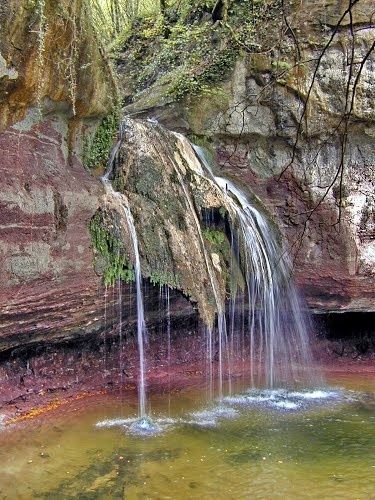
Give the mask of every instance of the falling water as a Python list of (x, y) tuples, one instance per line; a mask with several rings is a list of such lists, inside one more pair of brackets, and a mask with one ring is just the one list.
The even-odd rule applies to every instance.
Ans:
[[(249, 338), (250, 376), (252, 385), (265, 383), (269, 388), (281, 383), (299, 382), (306, 380), (306, 370), (313, 365), (309, 347), (306, 321), (301, 311), (301, 306), (296, 289), (290, 277), (290, 268), (264, 216), (250, 203), (245, 194), (227, 178), (215, 176), (203, 151), (199, 146), (193, 147), (209, 175), (224, 195), (232, 218), (232, 235), (236, 234), (233, 226), (238, 225), (237, 234), (238, 242), (244, 250), (242, 258), (246, 283), (248, 312), (247, 329)], [(232, 298), (231, 308), (230, 335), (234, 334), (234, 299)], [(235, 251), (232, 237), (232, 253)], [(255, 374), (255, 365), (259, 368)], [(220, 351), (218, 357), (223, 357)], [(221, 348), (219, 340), (219, 352)], [(223, 361), (219, 359), (219, 365)]]
[(168, 286), (169, 285), (165, 285), (165, 293), (166, 315), (166, 323), (167, 345), (167, 351), (168, 373), (168, 414), (170, 417), (171, 411), (171, 320), (170, 297), (170, 290)]
[[(219, 288), (212, 264), (211, 260), (208, 255), (204, 241), (201, 226), (195, 208), (194, 204), (185, 185), (183, 177), (179, 170), (175, 165), (175, 170), (189, 206), (192, 215), (195, 222), (201, 245), (212, 290), (215, 302), (217, 314), (218, 346), (218, 394), (220, 401), (223, 396), (224, 375), (223, 358), (224, 349), (227, 345), (227, 335), (225, 311), (225, 305), (220, 297)], [(173, 133), (181, 143), (186, 145), (191, 149), (191, 145), (189, 142), (183, 135), (177, 133)]]
[(139, 417), (143, 419), (146, 415), (146, 402), (145, 379), (145, 366), (144, 345), (144, 341), (146, 333), (146, 328), (144, 316), (144, 310), (142, 288), (142, 282), (140, 260), (137, 235), (132, 214), (128, 205), (124, 205), (123, 207), (130, 232), (135, 260), (134, 267), (136, 287), (137, 307), (137, 335), (139, 354), (140, 373), (138, 386), (139, 398)]
[[(140, 260), (138, 240), (133, 218), (126, 195), (115, 191), (109, 179), (114, 167), (115, 162), (123, 140), (125, 132), (125, 122), (121, 122), (119, 133), (120, 137), (116, 145), (113, 149), (109, 162), (107, 173), (101, 178), (107, 193), (111, 196), (115, 197), (119, 200), (123, 210), (130, 235), (133, 249), (134, 259), (134, 267), (136, 290), (137, 318), (137, 335), (139, 358), (139, 382), (138, 386), (139, 402), (139, 416), (142, 420), (146, 415), (146, 399), (145, 376), (145, 363), (144, 346), (147, 332), (146, 327), (144, 313), (144, 305), (142, 289), (142, 281)], [(120, 312), (120, 323), (122, 322)]]
[[(296, 290), (290, 277), (290, 268), (281, 248), (266, 219), (250, 202), (245, 193), (228, 179), (215, 175), (202, 149), (192, 145), (181, 134), (173, 134), (179, 142), (180, 152), (188, 163), (196, 156), (200, 163), (200, 176), (211, 183), (228, 211), (230, 225), (231, 259), (232, 274), (239, 263), (243, 274), (244, 287), (239, 287), (233, 274), (231, 281), (231, 294), (227, 318), (225, 302), (214, 267), (203, 237), (201, 224), (184, 170), (172, 157), (165, 160), (170, 161), (176, 174), (194, 224), (214, 301), (217, 316), (216, 331), (209, 325), (205, 331), (206, 353), (209, 387), (209, 398), (213, 396), (216, 381), (218, 399), (223, 400), (225, 383), (230, 394), (233, 369), (238, 360), (249, 363), (251, 385), (272, 387), (276, 385), (306, 382), (306, 371), (311, 365), (306, 323), (301, 308)], [(120, 127), (120, 139), (113, 150), (107, 171), (102, 179), (108, 195), (117, 201), (125, 217), (133, 248), (137, 309), (137, 333), (139, 356), (139, 417), (143, 420), (146, 414), (145, 367), (144, 347), (146, 336), (140, 260), (137, 235), (127, 196), (114, 190), (110, 181), (118, 154), (125, 136), (126, 124), (125, 120)], [(166, 307), (168, 380), (170, 376), (171, 350), (171, 325), (169, 288), (160, 292)], [(159, 127), (148, 128), (155, 141), (154, 147), (158, 151), (163, 148)], [(212, 208), (204, 217), (207, 225), (214, 224), (214, 212)], [(213, 365), (217, 357), (217, 371), (215, 380)]]
[[(169, 287), (165, 284), (165, 291), (166, 299), (165, 297), (166, 307), (166, 323), (167, 329), (166, 327), (167, 333), (167, 347), (168, 367), (168, 371), (170, 372), (171, 356), (171, 321), (170, 300), (170, 291)], [(170, 377), (170, 373), (169, 374)]]

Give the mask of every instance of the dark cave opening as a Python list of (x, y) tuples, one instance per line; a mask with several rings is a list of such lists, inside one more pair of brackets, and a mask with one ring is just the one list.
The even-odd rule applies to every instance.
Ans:
[(317, 332), (318, 338), (333, 341), (340, 342), (344, 345), (350, 345), (355, 348), (359, 354), (365, 354), (375, 351), (375, 312), (345, 312), (341, 313), (329, 313), (315, 314), (313, 318), (316, 332)]

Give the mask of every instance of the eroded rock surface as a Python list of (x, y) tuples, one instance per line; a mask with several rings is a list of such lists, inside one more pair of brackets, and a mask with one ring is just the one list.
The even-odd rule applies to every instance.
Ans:
[[(373, 311), (375, 307), (375, 188), (374, 184), (375, 132), (374, 96), (375, 74), (374, 28), (371, 22), (372, 2), (366, 0), (355, 3), (349, 15), (347, 2), (335, 1), (310, 3), (284, 2), (284, 13), (280, 11), (280, 32), (266, 33), (258, 49), (239, 57), (231, 77), (219, 87), (216, 98), (210, 95), (173, 103), (161, 99), (158, 103), (144, 92), (141, 99), (128, 105), (130, 111), (156, 118), (169, 127), (175, 127), (202, 140), (215, 151), (217, 160), (224, 171), (254, 191), (274, 214), (288, 241), (294, 259), (296, 280), (305, 294), (311, 308), (317, 311)], [(148, 101), (152, 106), (143, 108)]]
[[(102, 189), (100, 182), (84, 169), (80, 156), (84, 131), (107, 113), (115, 94), (114, 84), (108, 71), (108, 64), (101, 53), (82, 1), (78, 0), (73, 2), (8, 2), (0, 7), (1, 36), (0, 41), (0, 162), (2, 174), (0, 180), (0, 270), (2, 278), (0, 293), (0, 352), (9, 352), (15, 348), (66, 340), (85, 333), (89, 334), (100, 329), (104, 304), (99, 287), (101, 281), (93, 269), (91, 243), (88, 224), (97, 207)], [(40, 12), (40, 5), (44, 5), (44, 12)]]

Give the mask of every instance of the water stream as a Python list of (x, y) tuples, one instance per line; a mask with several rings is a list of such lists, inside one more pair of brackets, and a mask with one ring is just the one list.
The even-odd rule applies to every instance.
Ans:
[[(137, 337), (139, 357), (139, 372), (138, 391), (139, 413), (140, 425), (147, 425), (146, 416), (146, 398), (145, 369), (146, 359), (145, 361), (144, 346), (147, 333), (144, 312), (144, 306), (142, 286), (142, 279), (138, 240), (133, 218), (128, 200), (124, 194), (115, 191), (110, 180), (110, 176), (113, 170), (119, 150), (124, 139), (125, 131), (125, 123), (121, 122), (119, 133), (119, 140), (114, 148), (110, 158), (107, 171), (101, 179), (105, 187), (107, 195), (118, 199), (125, 216), (125, 220), (129, 230), (134, 259), (134, 267), (136, 291), (137, 309)], [(122, 308), (120, 303), (120, 337), (121, 335), (121, 322)], [(120, 353), (121, 351), (121, 340), (120, 342)]]

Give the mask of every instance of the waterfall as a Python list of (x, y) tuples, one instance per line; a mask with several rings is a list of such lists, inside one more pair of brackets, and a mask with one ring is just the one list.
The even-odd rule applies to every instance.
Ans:
[[(139, 415), (140, 419), (146, 418), (146, 397), (145, 374), (145, 361), (144, 346), (147, 332), (144, 314), (144, 304), (142, 288), (142, 278), (138, 240), (133, 218), (127, 197), (122, 193), (116, 192), (111, 184), (110, 177), (113, 171), (116, 159), (122, 143), (124, 139), (125, 129), (125, 122), (123, 121), (120, 126), (119, 135), (119, 140), (113, 149), (106, 172), (102, 179), (107, 195), (118, 200), (125, 216), (125, 220), (129, 231), (134, 258), (134, 267), (136, 290), (137, 320), (137, 336), (139, 359), (139, 374), (138, 393)], [(120, 309), (120, 349), (121, 351), (122, 321), (122, 314)]]
[(137, 235), (132, 214), (128, 205), (124, 205), (124, 213), (129, 227), (135, 260), (134, 266), (136, 287), (137, 307), (137, 340), (138, 342), (140, 374), (138, 387), (139, 401), (139, 417), (143, 419), (146, 415), (146, 402), (145, 379), (145, 367), (144, 344), (144, 340), (146, 332), (146, 328), (144, 316), (144, 309), (142, 289), (142, 278)]
[[(193, 146), (207, 173), (222, 192), (232, 216), (232, 255), (234, 251), (233, 237), (236, 223), (238, 227), (237, 239), (242, 247), (247, 294), (250, 373), (251, 384), (255, 385), (255, 376), (258, 384), (263, 383), (272, 388), (277, 384), (304, 381), (306, 377), (306, 370), (311, 369), (312, 361), (308, 338), (307, 323), (303, 314), (299, 298), (291, 277), (290, 267), (285, 255), (272, 232), (266, 218), (249, 201), (246, 195), (229, 179), (215, 175), (202, 148)], [(232, 296), (231, 315), (233, 317), (235, 296)], [(229, 329), (233, 336), (234, 326)], [(256, 364), (259, 368), (255, 374)], [(235, 318), (231, 318), (232, 326)]]
[[(145, 352), (146, 331), (140, 257), (138, 238), (145, 246), (143, 253), (143, 273), (149, 277), (154, 267), (166, 275), (176, 267), (179, 271), (181, 282), (173, 284), (195, 300), (206, 324), (204, 331), (206, 351), (203, 361), (207, 368), (208, 396), (210, 400), (216, 394), (221, 401), (225, 392), (232, 393), (232, 380), (239, 363), (249, 371), (249, 381), (252, 387), (273, 387), (283, 385), (301, 385), (307, 382), (316, 383), (311, 376), (312, 358), (310, 352), (307, 323), (291, 275), (291, 268), (286, 255), (263, 211), (250, 201), (247, 194), (226, 177), (216, 175), (203, 149), (193, 145), (181, 134), (171, 133), (154, 123), (124, 119), (120, 126), (119, 140), (113, 149), (106, 174), (102, 178), (107, 195), (127, 229), (132, 248), (137, 304), (137, 335), (139, 358), (139, 417), (146, 421)], [(224, 206), (227, 215), (221, 217), (223, 237), (227, 239), (231, 258), (225, 270), (232, 273), (229, 283), (217, 261), (220, 257), (211, 252), (203, 232), (204, 226), (216, 225), (215, 214)], [(171, 375), (171, 305), (168, 285), (160, 285), (167, 287), (165, 296), (166, 306), (168, 381)], [(153, 240), (151, 265), (147, 255), (148, 240), (155, 234), (168, 234), (166, 239), (159, 239), (160, 263), (154, 251), (155, 244)], [(125, 193), (115, 191), (110, 179), (120, 179), (126, 179)], [(129, 198), (140, 208), (136, 231)], [(153, 217), (152, 234), (147, 232), (148, 217)], [(124, 163), (117, 162), (120, 150), (128, 158)], [(165, 209), (167, 198), (173, 205), (173, 213)], [(164, 246), (168, 248), (169, 254), (163, 252)]]
[[(225, 305), (221, 299), (220, 295), (219, 288), (211, 260), (208, 255), (204, 241), (200, 222), (193, 202), (185, 185), (185, 182), (179, 169), (175, 165), (175, 170), (187, 201), (191, 213), (195, 222), (204, 257), (216, 307), (219, 351), (218, 372), (218, 389), (219, 399), (222, 399), (223, 395), (223, 355), (224, 347), (227, 342), (227, 336), (225, 312)], [(182, 143), (184, 147), (191, 148), (191, 145), (185, 137), (178, 133), (174, 133), (175, 137)]]

